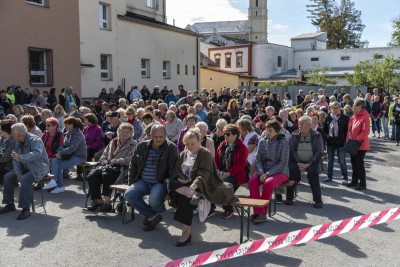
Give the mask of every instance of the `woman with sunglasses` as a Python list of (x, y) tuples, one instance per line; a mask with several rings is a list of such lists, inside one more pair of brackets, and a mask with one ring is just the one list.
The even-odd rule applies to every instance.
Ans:
[[(215, 158), (217, 168), (219, 171), (219, 175), (220, 179), (233, 185), (235, 192), (240, 185), (247, 183), (248, 179), (248, 175), (246, 172), (245, 167), (247, 163), (248, 151), (242, 140), (240, 138), (240, 133), (239, 128), (233, 124), (229, 124), (224, 127), (224, 133), (225, 139), (219, 146), (216, 153)], [(233, 214), (233, 206), (227, 206), (223, 205), (224, 212), (222, 218), (229, 219)]]
[(54, 158), (56, 157), (57, 152), (58, 148), (62, 145), (65, 135), (60, 131), (59, 127), (59, 123), (57, 119), (53, 117), (52, 117), (45, 120), (46, 131), (45, 131), (43, 137), (42, 135), (42, 140), (44, 144), (48, 157), (50, 161)]

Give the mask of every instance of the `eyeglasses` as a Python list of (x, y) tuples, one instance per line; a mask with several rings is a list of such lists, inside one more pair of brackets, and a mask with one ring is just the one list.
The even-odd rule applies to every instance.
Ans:
[(224, 136), (228, 136), (228, 137), (232, 134), (230, 133), (224, 133)]
[(52, 127), (54, 125), (48, 124), (50, 125), (46, 125), (46, 127)]

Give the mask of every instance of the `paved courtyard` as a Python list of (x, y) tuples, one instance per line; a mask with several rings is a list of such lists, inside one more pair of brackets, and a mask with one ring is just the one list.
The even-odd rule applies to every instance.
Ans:
[[(24, 221), (16, 221), (17, 212), (0, 215), (0, 247), (2, 251), (0, 259), (0, 266), (136, 266), (147, 266), (226, 247), (238, 244), (240, 221), (237, 215), (228, 220), (220, 219), (221, 210), (219, 206), (217, 215), (202, 223), (195, 217), (192, 232), (192, 244), (182, 248), (176, 248), (175, 243), (180, 233), (180, 225), (173, 220), (173, 210), (169, 207), (163, 215), (164, 219), (153, 232), (143, 232), (142, 227), (143, 216), (137, 214), (133, 222), (122, 225), (120, 216), (112, 214), (106, 215), (90, 215), (82, 213), (84, 198), (81, 181), (67, 180), (65, 193), (56, 195), (45, 193), (47, 211), (48, 215), (43, 214), (43, 208), (37, 207), (36, 213)], [(310, 189), (304, 178), (299, 188), (299, 194), (293, 206), (278, 205), (276, 215), (265, 224), (251, 226), (251, 238), (255, 240), (295, 230), (363, 214), (400, 206), (399, 188), (400, 170), (400, 149), (391, 142), (377, 139), (371, 139), (372, 149), (366, 160), (368, 190), (359, 192), (340, 185), (341, 180), (337, 178), (333, 183), (321, 183), (324, 205), (323, 209), (313, 209)], [(398, 245), (400, 238), (400, 220), (310, 243), (247, 256), (222, 262), (217, 266), (399, 266)], [(248, 194), (247, 188), (240, 188), (238, 194)], [(340, 176), (338, 165), (334, 165), (336, 177)], [(36, 192), (36, 200), (40, 200), (40, 192)], [(321, 181), (327, 177), (322, 174)]]

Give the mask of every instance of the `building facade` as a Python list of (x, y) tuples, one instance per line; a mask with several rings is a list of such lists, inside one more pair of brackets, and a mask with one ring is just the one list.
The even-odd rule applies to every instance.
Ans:
[(19, 85), (24, 88), (37, 88), (42, 91), (55, 87), (59, 94), (62, 87), (73, 86), (79, 96), (81, 87), (79, 31), (79, 17), (78, 0), (59, 1), (39, 0), (20, 1), (1, 1), (0, 8), (0, 56), (1, 60), (0, 69), (0, 88), (12, 85)]
[(165, 1), (159, 0), (112, 0), (94, 1), (79, 1), (80, 15), (81, 60), (82, 66), (82, 97), (91, 98), (98, 96), (102, 88), (123, 86), (127, 92), (134, 84), (140, 88), (145, 85), (151, 89), (157, 85), (162, 86), (167, 85), (169, 89), (177, 90), (179, 84), (183, 84), (187, 90), (195, 90), (199, 88), (199, 40), (197, 34), (165, 23)]

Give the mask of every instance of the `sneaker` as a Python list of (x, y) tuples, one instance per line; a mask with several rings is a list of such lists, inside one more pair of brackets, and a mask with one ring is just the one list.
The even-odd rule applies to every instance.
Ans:
[(210, 209), (209, 213), (207, 217), (207, 218), (211, 218), (211, 217), (215, 216), (216, 213), (215, 210)]
[(49, 180), (51, 181), (49, 182), (41, 189), (45, 190), (52, 189), (56, 187), (57, 187), (57, 182), (56, 184), (55, 180), (51, 179), (53, 180)]
[(226, 219), (231, 218), (232, 217), (234, 212), (232, 211), (224, 211), (221, 217), (221, 218)]
[(50, 193), (55, 194), (64, 192), (64, 187), (58, 187), (54, 188), (51, 192), (50, 190)]
[(323, 202), (322, 201), (318, 201), (320, 202), (316, 202), (314, 205), (314, 209), (315, 208), (319, 209), (323, 207)]

